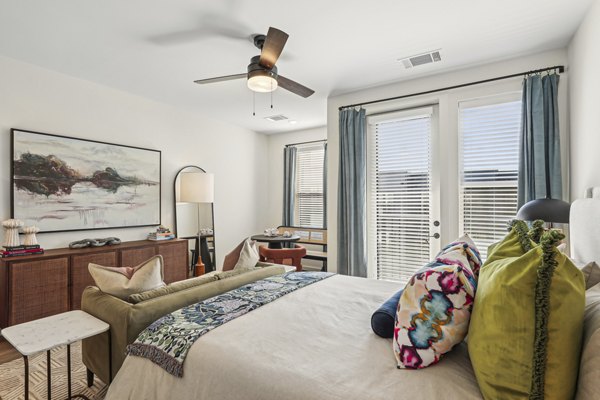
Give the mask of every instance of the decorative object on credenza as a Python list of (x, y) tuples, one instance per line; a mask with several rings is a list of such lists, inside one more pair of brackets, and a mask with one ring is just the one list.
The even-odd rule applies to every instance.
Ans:
[(36, 234), (40, 231), (39, 227), (35, 226), (27, 226), (22, 228), (22, 231), (25, 236), (24, 239), (23, 244), (26, 246), (31, 246), (38, 245)]
[[(5, 231), (3, 247), (0, 251), (0, 256), (1, 258), (39, 254), (44, 254), (44, 249), (40, 247), (35, 238), (35, 227), (26, 227), (22, 229), (26, 235), (25, 243), (21, 246), (19, 235), (19, 229), (23, 226), (23, 222), (19, 220), (11, 219), (2, 222)], [(33, 240), (26, 236), (33, 234)]]
[(12, 129), (12, 171), (11, 184), (12, 198), (11, 217), (23, 220), (25, 224), (38, 226), (41, 232), (49, 232), (158, 225), (161, 219), (160, 194), (161, 151), (146, 149), (21, 130)]
[(160, 225), (156, 230), (156, 231), (149, 233), (147, 239), (153, 241), (171, 240), (175, 238), (175, 236), (170, 230), (170, 229)]
[(107, 237), (109, 238), (86, 239), (76, 241), (69, 243), (69, 248), (73, 249), (77, 249), (89, 247), (102, 247), (108, 245), (114, 245), (121, 244), (121, 239), (114, 237)]
[(0, 258), (23, 256), (42, 254), (44, 253), (44, 250), (39, 244), (37, 245), (26, 246), (24, 245), (8, 247), (4, 247), (0, 252)]
[(19, 234), (19, 230), (24, 224), (23, 222), (17, 219), (10, 219), (2, 222), (5, 231), (4, 236), (3, 247), (7, 248), (19, 246), (20, 244)]

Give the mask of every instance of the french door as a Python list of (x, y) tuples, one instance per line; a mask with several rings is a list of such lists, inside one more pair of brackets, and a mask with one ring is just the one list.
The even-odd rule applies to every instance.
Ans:
[[(467, 232), (477, 245), (483, 258), (487, 256), (487, 247), (505, 236), (508, 221), (514, 218), (517, 212), (518, 155), (521, 124), (521, 107), (520, 92), (515, 91), (468, 100), (456, 99), (456, 113), (447, 113), (441, 123), (437, 106), (426, 107), (368, 116), (367, 200), (369, 276), (377, 279), (405, 281), (439, 252), (441, 245)], [(443, 127), (444, 137), (440, 136), (440, 123)]]
[(437, 126), (437, 105), (368, 117), (368, 165), (367, 192), (369, 276), (373, 278), (398, 281), (407, 281), (416, 270), (420, 268), (440, 251), (440, 201)]

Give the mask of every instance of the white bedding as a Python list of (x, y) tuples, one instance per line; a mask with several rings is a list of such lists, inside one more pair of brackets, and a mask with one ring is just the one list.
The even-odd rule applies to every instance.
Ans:
[(335, 276), (296, 291), (213, 330), (200, 338), (191, 348), (184, 365), (184, 378), (176, 378), (146, 359), (128, 356), (108, 392), (106, 400), (132, 399), (267, 400), (321, 400), (432, 399), (436, 398), (469, 400), (481, 398), (464, 343), (458, 346), (437, 365), (418, 371), (397, 369), (390, 339), (379, 338), (370, 330), (371, 313), (400, 287), (395, 283), (342, 276)]

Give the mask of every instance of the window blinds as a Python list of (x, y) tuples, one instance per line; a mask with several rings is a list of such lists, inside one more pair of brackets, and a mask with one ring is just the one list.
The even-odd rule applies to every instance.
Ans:
[(460, 104), (459, 115), (460, 157), (460, 196), (459, 203), (460, 213), (459, 218), (461, 231), (469, 234), (477, 245), (484, 259), (487, 257), (487, 247), (506, 236), (508, 221), (516, 217), (517, 207), (518, 154), (521, 117), (521, 101), (513, 99), (519, 97), (517, 93), (511, 100), (501, 98), (488, 100), (488, 104), (473, 102), (464, 102)]
[(407, 281), (413, 273), (429, 261), (430, 255), (429, 236), (431, 201), (431, 129), (432, 109), (425, 109), (414, 115), (398, 114), (396, 118), (382, 116), (370, 121), (369, 160), (369, 255), (371, 262), (376, 265), (376, 279)]
[(324, 214), (324, 163), (325, 151), (323, 143), (315, 145), (298, 146), (297, 154), (296, 175), (295, 225), (300, 227), (323, 228), (324, 224), (323, 218)]

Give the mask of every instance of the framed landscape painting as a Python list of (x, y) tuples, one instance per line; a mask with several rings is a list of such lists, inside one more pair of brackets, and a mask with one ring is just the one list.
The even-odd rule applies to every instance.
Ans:
[(161, 220), (161, 151), (146, 149), (16, 129), (11, 129), (12, 148), (11, 185), (11, 218), (22, 220), (25, 224), (38, 226), (42, 232), (55, 232), (97, 229), (135, 227), (159, 225)]

